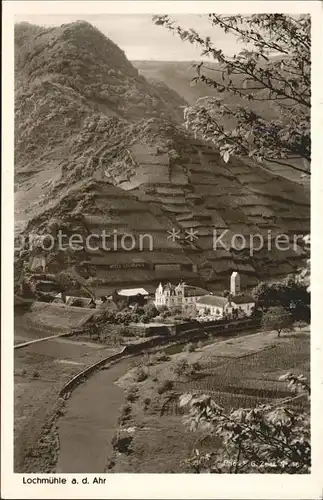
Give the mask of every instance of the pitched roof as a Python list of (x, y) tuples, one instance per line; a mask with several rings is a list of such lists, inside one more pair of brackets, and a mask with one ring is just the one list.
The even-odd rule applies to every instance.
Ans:
[(81, 297), (68, 296), (67, 298), (66, 296), (66, 305), (68, 306), (72, 306), (77, 303), (82, 305), (82, 307), (86, 307), (90, 305), (93, 301), (91, 298)]
[(197, 300), (196, 304), (201, 304), (209, 306), (214, 306), (223, 308), (228, 302), (228, 298), (219, 296), (211, 295), (207, 295)]
[(119, 295), (126, 296), (136, 296), (140, 294), (145, 296), (149, 294), (148, 293), (145, 289), (141, 288), (132, 288), (130, 289), (123, 289), (119, 291), (118, 292)]
[(255, 299), (250, 295), (246, 294), (238, 294), (240, 295), (233, 296), (231, 299), (232, 302), (236, 304), (255, 303)]

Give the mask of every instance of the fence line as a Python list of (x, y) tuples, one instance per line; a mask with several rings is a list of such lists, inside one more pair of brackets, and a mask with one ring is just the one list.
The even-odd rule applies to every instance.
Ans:
[(72, 331), (64, 333), (63, 333), (37, 339), (32, 340), (22, 343), (14, 345), (14, 349), (19, 349), (24, 347), (28, 347), (30, 345), (41, 342), (57, 338), (68, 337), (74, 335), (74, 332), (70, 332)]
[[(110, 362), (120, 360), (126, 356), (139, 354), (150, 348), (165, 344), (178, 343), (184, 343), (194, 332), (198, 335), (204, 335), (205, 326), (199, 324), (199, 328), (191, 328), (178, 333), (176, 337), (163, 337), (151, 339), (138, 344), (130, 344), (123, 347), (118, 353), (110, 355), (94, 363), (70, 379), (60, 391), (59, 396), (63, 397), (77, 386), (82, 381), (103, 365)], [(245, 322), (240, 324), (234, 323), (235, 328), (229, 331), (236, 331), (242, 328), (246, 328), (247, 327), (252, 328), (256, 326), (255, 321), (249, 320), (247, 324)], [(214, 326), (209, 326), (209, 328), (214, 328)]]

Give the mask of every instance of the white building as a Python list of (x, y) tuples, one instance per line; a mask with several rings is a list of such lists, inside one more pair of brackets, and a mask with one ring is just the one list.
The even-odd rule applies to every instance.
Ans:
[(202, 316), (210, 316), (220, 320), (222, 318), (226, 315), (231, 316), (233, 307), (229, 302), (227, 297), (216, 296), (214, 295), (207, 295), (200, 298), (196, 303), (196, 308), (198, 313)]
[(220, 319), (226, 316), (231, 317), (251, 316), (252, 313), (255, 307), (255, 301), (250, 295), (240, 292), (240, 275), (235, 271), (231, 276), (230, 283), (230, 292), (227, 297), (211, 295), (204, 296), (198, 299), (196, 303), (196, 308), (200, 315), (204, 315), (213, 317), (217, 319)]
[(155, 295), (155, 303), (156, 307), (164, 306), (171, 307), (181, 307), (191, 306), (195, 305), (198, 299), (208, 294), (208, 292), (201, 288), (188, 285), (182, 282), (176, 286), (170, 283), (168, 283), (164, 286), (160, 283), (156, 290)]
[(234, 309), (241, 311), (247, 316), (251, 316), (251, 315), (255, 308), (255, 302), (253, 298), (250, 295), (242, 293), (238, 295), (233, 297), (232, 296), (230, 301)]
[(134, 297), (140, 295), (141, 295), (146, 298), (150, 295), (149, 294), (144, 288), (132, 288), (130, 289), (123, 289), (118, 291), (118, 295), (124, 296), (127, 297)]
[(233, 272), (230, 279), (230, 293), (231, 291), (232, 296), (237, 295), (241, 292), (240, 277), (240, 276), (238, 272)]

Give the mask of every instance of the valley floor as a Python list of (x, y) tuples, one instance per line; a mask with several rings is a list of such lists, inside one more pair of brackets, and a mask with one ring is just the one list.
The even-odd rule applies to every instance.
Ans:
[[(150, 363), (146, 355), (140, 359), (120, 361), (121, 363), (96, 373), (90, 379), (75, 390), (67, 402), (64, 414), (58, 421), (60, 449), (56, 472), (127, 472), (146, 473), (189, 472), (181, 464), (196, 446), (216, 446), (216, 440), (200, 442), (201, 435), (189, 432), (182, 422), (183, 417), (178, 406), (178, 395), (191, 389), (210, 393), (224, 408), (252, 407), (261, 402), (277, 400), (290, 395), (283, 382), (277, 380), (280, 375), (289, 371), (309, 375), (310, 363), (309, 353), (310, 349), (309, 330), (286, 334), (279, 338), (272, 332), (262, 332), (206, 345), (192, 352), (182, 352), (171, 356), (165, 361)], [(174, 375), (174, 365), (184, 359), (190, 363), (200, 363), (200, 369), (193, 376)], [(138, 381), (138, 368), (145, 370), (147, 377), (142, 381)], [(127, 395), (131, 389), (135, 389), (136, 397), (130, 399)], [(113, 437), (114, 447), (110, 444)]]
[[(86, 342), (80, 343), (68, 338), (57, 338), (35, 343), (23, 348), (15, 350), (14, 369), (14, 454), (15, 472), (50, 472), (56, 461), (57, 446), (56, 437), (52, 435), (51, 430), (52, 420), (61, 410), (58, 400), (59, 391), (68, 380), (92, 363), (114, 352), (114, 349), (108, 349), (101, 345)], [(15, 343), (34, 340), (57, 333), (43, 325), (28, 324), (28, 312), (27, 315), (15, 315)]]

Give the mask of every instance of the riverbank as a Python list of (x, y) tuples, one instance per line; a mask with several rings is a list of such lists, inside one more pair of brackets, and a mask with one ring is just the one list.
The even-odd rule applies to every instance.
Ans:
[(57, 428), (60, 445), (59, 454), (56, 469), (56, 473), (104, 473), (106, 466), (107, 456), (112, 455), (112, 439), (114, 435), (120, 407), (124, 402), (125, 398), (123, 390), (115, 384), (115, 381), (125, 373), (131, 365), (131, 359), (125, 359), (105, 370), (99, 371), (74, 390), (71, 398), (67, 401), (64, 414), (58, 419)]
[[(83, 472), (101, 472), (105, 460), (107, 472), (185, 472), (178, 464), (188, 456), (198, 436), (189, 433), (182, 423), (182, 416), (176, 403), (176, 396), (188, 390), (212, 390), (223, 405), (228, 407), (253, 406), (261, 402), (283, 397), (285, 389), (277, 381), (279, 374), (291, 370), (309, 373), (309, 332), (285, 335), (279, 340), (273, 332), (261, 332), (255, 334), (214, 342), (191, 352), (183, 352), (171, 355), (167, 360), (150, 362), (146, 354), (135, 360), (137, 366), (131, 368), (131, 360), (123, 360), (112, 367), (98, 372), (74, 390), (66, 404), (65, 414), (58, 420), (60, 451), (57, 466), (59, 472)], [(199, 364), (200, 368), (186, 376), (174, 374), (174, 366), (184, 358), (190, 366)], [(145, 375), (138, 378), (138, 369), (142, 369)], [(113, 451), (110, 440), (115, 433)], [(129, 401), (129, 394), (132, 388), (134, 394)], [(79, 447), (81, 441), (88, 445)]]
[(62, 401), (59, 401), (59, 394), (62, 387), (69, 379), (91, 364), (115, 352), (115, 349), (110, 349), (87, 342), (79, 343), (67, 338), (58, 338), (36, 343), (15, 351), (14, 369), (14, 472), (51, 472), (53, 464), (55, 464), (55, 456), (51, 456), (51, 449), (55, 440), (53, 436), (48, 440), (52, 424), (57, 416), (62, 411)]

